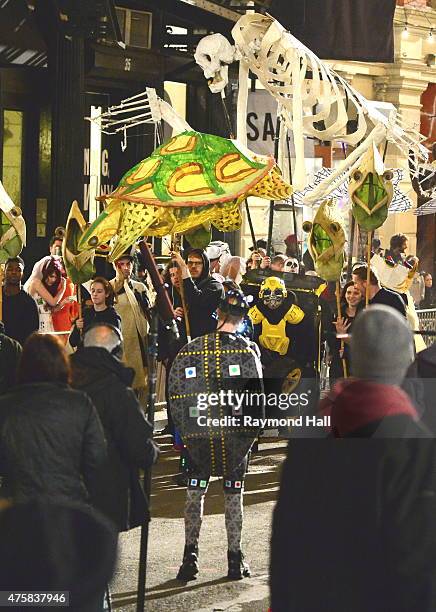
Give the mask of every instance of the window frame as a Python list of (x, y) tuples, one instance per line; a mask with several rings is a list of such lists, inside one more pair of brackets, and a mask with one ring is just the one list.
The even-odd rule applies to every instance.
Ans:
[(27, 115), (26, 110), (20, 107), (16, 107), (12, 105), (7, 104), (0, 108), (0, 116), (1, 122), (0, 129), (1, 133), (0, 144), (0, 178), (4, 186), (4, 163), (5, 159), (4, 152), (4, 144), (5, 146), (4, 134), (5, 113), (9, 111), (21, 113), (21, 141), (20, 164), (20, 179), (19, 202), (16, 202), (10, 193), (9, 195), (14, 200), (14, 204), (18, 205), (22, 209), (24, 205), (24, 183), (26, 154), (26, 123)]
[[(124, 31), (122, 31), (124, 41), (127, 46), (136, 49), (151, 49), (152, 37), (153, 13), (149, 11), (140, 10), (127, 8), (119, 6), (115, 6), (116, 11), (123, 11), (124, 15), (124, 25), (125, 23)], [(149, 24), (147, 37), (146, 46), (132, 45), (131, 42), (131, 34), (132, 14), (136, 13), (144, 15), (148, 15), (149, 19)]]

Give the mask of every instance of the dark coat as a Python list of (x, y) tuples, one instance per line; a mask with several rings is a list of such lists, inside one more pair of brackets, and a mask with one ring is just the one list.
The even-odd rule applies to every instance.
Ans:
[(405, 294), (401, 294), (395, 291), (382, 287), (369, 302), (370, 305), (376, 304), (380, 304), (392, 307), (405, 317), (406, 317), (406, 309), (407, 297)]
[(188, 309), (191, 335), (191, 339), (208, 334), (215, 330), (217, 325), (217, 319), (214, 315), (221, 299), (224, 297), (224, 290), (222, 284), (210, 275), (210, 267), (209, 260), (203, 250), (199, 249), (193, 249), (189, 251), (188, 255), (194, 253), (203, 259), (203, 270), (201, 276), (197, 279), (187, 278), (183, 280), (185, 298)]
[(418, 353), (415, 360), (410, 367), (403, 382), (402, 387), (410, 397), (422, 421), (436, 437), (436, 343), (432, 346)]
[(433, 287), (425, 287), (425, 291), (423, 300), (420, 302), (419, 307), (421, 309), (430, 309), (435, 307), (436, 302), (435, 297), (435, 293), (433, 289)]
[(28, 337), (34, 332), (39, 330), (39, 315), (35, 300), (31, 296), (21, 289), (17, 295), (7, 296), (3, 288), (3, 320), (6, 335), (18, 341), (23, 346)]
[(0, 394), (5, 393), (15, 384), (16, 373), (18, 362), (22, 352), (22, 347), (17, 341), (9, 337), (3, 333), (4, 328), (2, 323), (0, 320)]
[[(367, 403), (362, 383), (343, 418), (340, 395), (333, 399), (332, 421), (338, 430), (343, 432), (342, 439), (291, 439), (282, 474), (280, 493), (273, 520), (270, 575), (272, 612), (406, 612), (430, 612), (436, 610), (436, 531), (435, 527), (436, 503), (436, 450), (434, 441), (413, 416), (414, 410), (404, 393), (392, 387), (377, 385), (368, 390), (376, 404), (372, 409), (369, 422), (362, 413)], [(353, 388), (345, 392), (352, 401)], [(356, 411), (362, 415), (353, 421)], [(382, 417), (385, 399), (387, 409)], [(380, 426), (374, 426), (374, 415)]]
[[(96, 311), (93, 307), (84, 309), (83, 316), (84, 323), (83, 328), (84, 333), (91, 325), (99, 323), (106, 323), (118, 328), (121, 329), (121, 319), (114, 307), (110, 306), (102, 311)], [(72, 347), (76, 347), (82, 344), (82, 340), (79, 329), (74, 325), (69, 338), (69, 342)]]
[[(176, 322), (179, 334), (179, 339), (174, 338), (172, 331), (166, 328), (160, 317), (158, 320), (158, 359), (166, 364), (166, 365), (171, 364), (180, 350), (187, 342), (185, 322), (184, 317), (176, 319)], [(168, 278), (165, 283), (165, 287), (170, 301), (174, 308), (182, 305), (181, 299), (179, 293), (172, 285), (168, 274)]]
[(25, 384), (0, 397), (0, 474), (5, 477), (2, 487), (2, 496), (12, 496), (19, 501), (35, 498), (48, 497), (80, 502), (88, 499), (87, 489), (95, 473), (106, 457), (106, 447), (102, 427), (96, 411), (90, 399), (84, 394), (59, 383), (40, 383), (36, 384)]
[(91, 489), (92, 500), (95, 506), (113, 521), (120, 532), (144, 524), (149, 517), (147, 500), (139, 476), (139, 468), (148, 468), (157, 460), (158, 448), (152, 440), (153, 428), (144, 416), (139, 403), (133, 391), (130, 387), (134, 376), (133, 370), (127, 367), (103, 348), (90, 347), (79, 349), (71, 358), (73, 369), (73, 385), (87, 393), (94, 402), (103, 425), (108, 447), (108, 455), (107, 462), (96, 476)]
[[(343, 358), (340, 357), (341, 341), (336, 338), (336, 328), (334, 325), (337, 319), (336, 313), (329, 324), (329, 327), (326, 334), (326, 337), (332, 357), (329, 374), (331, 387), (336, 380), (344, 377), (342, 358), (345, 360), (347, 372), (347, 376), (350, 376), (351, 367), (350, 352), (350, 348), (348, 343), (344, 342), (343, 349), (344, 347)], [(341, 315), (350, 326), (347, 333), (351, 334), (354, 323), (356, 317), (348, 317), (346, 313), (346, 303), (341, 303)], [(360, 306), (356, 311), (356, 316), (358, 315), (362, 307)]]

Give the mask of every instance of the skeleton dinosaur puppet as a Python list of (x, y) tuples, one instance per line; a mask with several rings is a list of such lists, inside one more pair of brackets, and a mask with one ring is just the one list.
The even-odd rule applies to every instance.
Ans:
[[(233, 58), (241, 57), (241, 62), (255, 74), (265, 89), (278, 101), (280, 113), (287, 128), (293, 131), (296, 160), (293, 177), (294, 190), (302, 190), (307, 182), (304, 161), (304, 137), (310, 136), (325, 141), (339, 140), (357, 148), (337, 167), (333, 174), (305, 196), (305, 203), (310, 204), (322, 200), (351, 174), (359, 165), (362, 157), (373, 144), (377, 146), (386, 141), (395, 144), (407, 158), (411, 159), (416, 172), (417, 163), (428, 158), (428, 151), (421, 143), (425, 138), (406, 124), (394, 108), (388, 118), (377, 109), (374, 103), (366, 99), (270, 16), (253, 13), (248, 13), (239, 19), (231, 31), (235, 42)], [(209, 85), (213, 93), (225, 88), (228, 65), (232, 60), (231, 47), (221, 34), (207, 36), (200, 41), (194, 56), (208, 78), (213, 77)], [(238, 123), (244, 127), (238, 130), (238, 139), (245, 129), (245, 112), (241, 113), (242, 106), (238, 101)], [(355, 130), (347, 134), (350, 126), (349, 117), (356, 115)], [(240, 89), (244, 91), (245, 83), (239, 82)]]

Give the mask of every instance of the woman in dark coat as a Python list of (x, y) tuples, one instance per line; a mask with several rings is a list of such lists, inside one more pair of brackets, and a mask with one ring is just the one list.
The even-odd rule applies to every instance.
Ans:
[(37, 498), (44, 498), (84, 502), (88, 500), (88, 488), (95, 472), (106, 458), (106, 445), (102, 427), (95, 408), (88, 396), (69, 387), (70, 369), (65, 351), (59, 340), (49, 335), (41, 335), (34, 333), (25, 343), (18, 371), (18, 386), (0, 398), (0, 475), (4, 477), (1, 492), (2, 497), (12, 497), (16, 502)]
[(90, 287), (90, 294), (92, 303), (91, 307), (84, 309), (83, 317), (76, 320), (71, 332), (69, 340), (71, 347), (78, 347), (81, 343), (81, 333), (86, 330), (95, 323), (107, 323), (121, 330), (121, 319), (113, 306), (114, 300), (114, 293), (111, 284), (103, 277), (97, 277), (92, 280)]
[(432, 275), (429, 273), (424, 273), (423, 278), (424, 276), (424, 280), (425, 290), (424, 297), (419, 306), (420, 309), (430, 309), (435, 307), (436, 303), (434, 291), (432, 281)]

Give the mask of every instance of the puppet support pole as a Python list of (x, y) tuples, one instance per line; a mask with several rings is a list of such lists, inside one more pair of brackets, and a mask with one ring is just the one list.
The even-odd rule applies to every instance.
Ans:
[(348, 282), (352, 277), (353, 259), (353, 255), (355, 236), (355, 232), (356, 224), (354, 216), (350, 212), (351, 218), (349, 237), (349, 248), (348, 252), (347, 271), (346, 281)]
[[(274, 221), (274, 208), (275, 204), (274, 200), (270, 200), (269, 215), (268, 234), (267, 241), (267, 256), (271, 256), (272, 248), (272, 237)], [(277, 129), (275, 135), (274, 155), (274, 159), (277, 160), (279, 153), (280, 128), (281, 122), (279, 115), (278, 114), (278, 122)]]
[(367, 274), (366, 283), (365, 301), (365, 305), (367, 308), (369, 301), (369, 295), (370, 279), (370, 275), (371, 267), (370, 269), (371, 251), (373, 231), (368, 231), (367, 257)]
[(239, 67), (238, 92), (237, 107), (237, 138), (238, 142), (247, 147), (247, 129), (246, 125), (247, 119), (248, 85), (249, 68), (247, 64), (240, 62)]
[(4, 271), (4, 267), (1, 263), (0, 266), (0, 321), (3, 321), (3, 287)]
[[(154, 412), (156, 397), (157, 364), (158, 340), (158, 312), (152, 309), (148, 346), (148, 370), (149, 374), (148, 379), (148, 390), (147, 417), (152, 426), (154, 425)], [(146, 520), (141, 527), (140, 549), (139, 558), (137, 600), (136, 612), (144, 612), (145, 606), (146, 572), (148, 546), (149, 528), (149, 521)], [(145, 469), (144, 478), (144, 489), (149, 505), (151, 498), (151, 492), (152, 468)]]
[[(228, 128), (229, 134), (230, 139), (234, 139), (233, 127), (231, 121), (227, 106), (225, 99), (224, 90), (222, 90), (221, 94), (221, 98), (223, 109), (224, 114)], [(247, 197), (244, 202), (251, 236), (253, 249), (256, 250), (257, 247), (253, 224), (249, 207)], [(248, 73), (243, 72), (242, 78), (245, 78), (245, 85), (247, 85)], [(237, 128), (239, 134), (241, 130), (241, 127), (238, 122), (238, 126)], [(247, 103), (247, 99), (245, 99), (245, 104)], [(245, 129), (245, 123), (242, 127)], [(240, 89), (240, 95), (241, 93), (241, 87)], [(245, 135), (245, 141), (246, 139), (246, 133)]]
[(250, 211), (249, 208), (248, 201), (249, 200), (245, 199), (245, 205), (247, 216), (252, 242), (253, 250), (256, 251), (257, 247), (253, 224)]
[[(189, 317), (187, 306), (185, 298), (184, 285), (182, 275), (180, 268), (178, 268), (179, 282), (179, 286), (180, 294), (184, 316), (186, 330), (187, 342), (189, 343), (191, 340), (191, 335)], [(172, 238), (172, 250), (180, 253), (180, 237), (176, 238), (175, 234)]]
[[(337, 316), (338, 318), (342, 316), (341, 314), (340, 295), (340, 282), (338, 279), (336, 282), (336, 289), (335, 293), (336, 297), (337, 312)], [(340, 345), (340, 353), (344, 378), (347, 378), (347, 368), (345, 359), (343, 358), (344, 350), (344, 341), (342, 338)]]
[[(294, 194), (292, 191), (291, 198), (292, 211), (293, 219), (293, 223), (294, 233), (296, 241), (296, 249), (298, 261), (301, 262), (302, 260), (302, 254), (300, 251), (300, 247), (298, 239), (298, 233), (296, 213), (295, 204)], [(292, 165), (290, 148), (289, 137), (287, 127), (286, 129), (286, 140), (288, 160), (289, 170), (289, 181), (292, 185)]]

